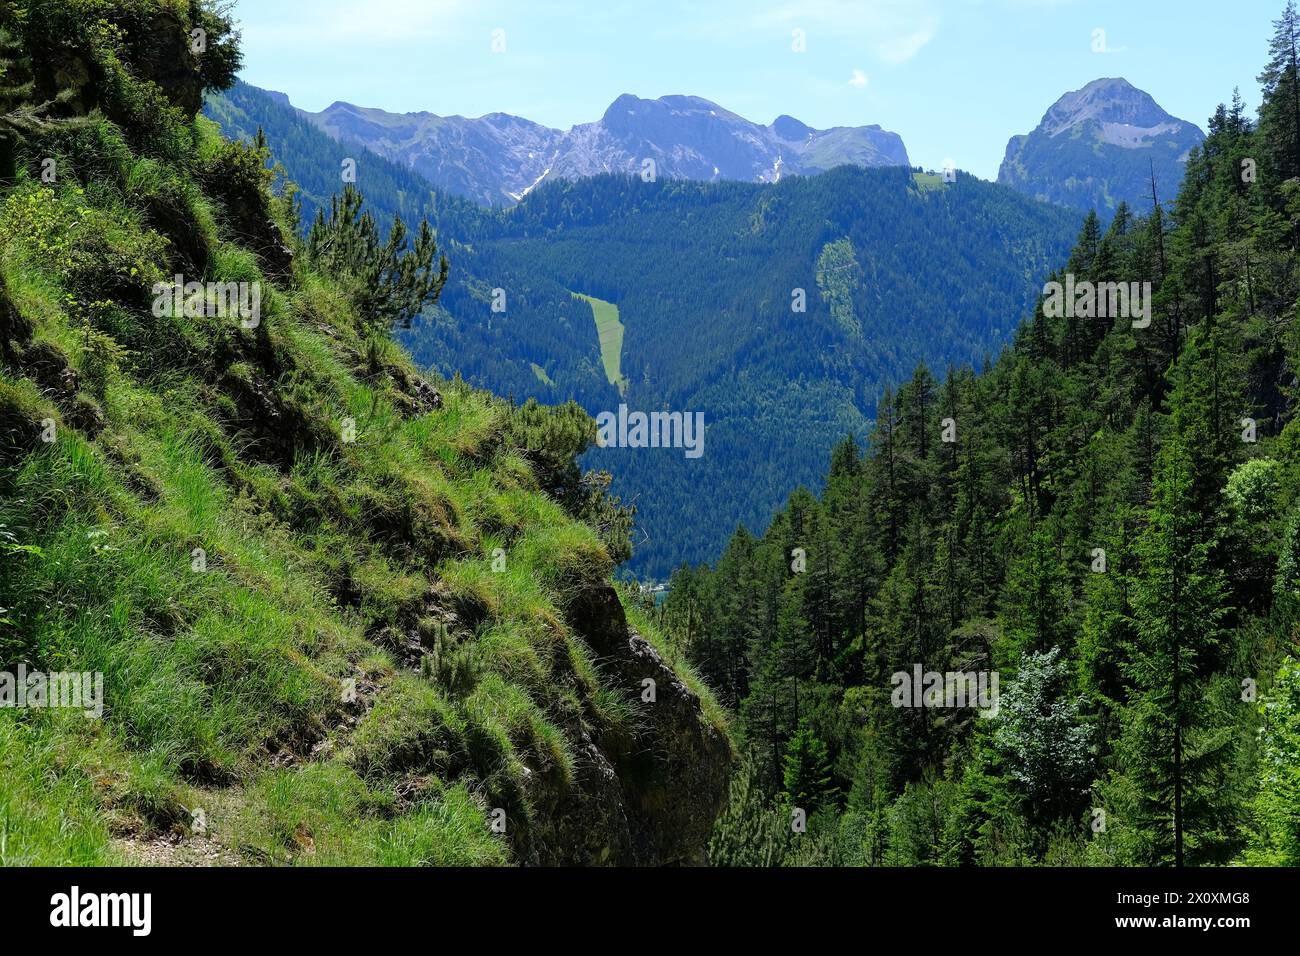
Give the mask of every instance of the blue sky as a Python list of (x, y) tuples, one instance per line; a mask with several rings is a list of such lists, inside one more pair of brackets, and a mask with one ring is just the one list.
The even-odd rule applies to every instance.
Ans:
[[(476, 116), (502, 110), (562, 129), (599, 118), (617, 95), (695, 94), (763, 124), (786, 112), (815, 127), (877, 123), (902, 135), (914, 163), (938, 168), (947, 160), (984, 178), (994, 178), (1009, 136), (1031, 130), (1058, 96), (1101, 76), (1121, 76), (1150, 93), (1168, 112), (1204, 127), (1207, 116), (1239, 86), (1252, 110), (1258, 103), (1256, 77), (1264, 61), (1272, 23), (1285, 0), (761, 0), (526, 0), (238, 0), (234, 11), (244, 33), (245, 80), (287, 93), (296, 105), (316, 111), (338, 100), (393, 110)], [(505, 52), (493, 52), (494, 31), (503, 31)], [(802, 31), (806, 50), (795, 52), (795, 31)], [(1106, 53), (1094, 49), (1103, 30)]]

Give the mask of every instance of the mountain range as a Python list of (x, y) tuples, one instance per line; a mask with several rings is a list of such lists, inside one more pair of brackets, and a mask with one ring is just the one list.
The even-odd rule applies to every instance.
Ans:
[[(784, 114), (765, 127), (698, 96), (671, 95), (650, 100), (627, 94), (618, 97), (599, 120), (563, 131), (500, 111), (475, 118), (436, 115), (429, 112), (395, 113), (339, 101), (319, 112), (298, 111), (301, 116), (339, 142), (358, 146), (412, 170), (439, 189), (484, 205), (514, 205), (545, 182), (577, 179), (611, 172), (700, 181), (776, 182), (788, 174), (816, 174), (843, 164), (870, 167), (911, 165), (902, 137), (875, 124), (818, 130)], [(1168, 114), (1150, 95), (1121, 78), (1101, 78), (1056, 100), (1032, 132), (1011, 137), (996, 180), (1036, 199), (1108, 214), (1123, 201), (1143, 209), (1150, 205), (1153, 173), (1158, 191), (1171, 192), (1180, 181), (1190, 150), (1205, 139), (1197, 125)], [(279, 103), (290, 105), (285, 94), (268, 92)]]
[[(1170, 194), (1200, 133), (1123, 80), (1100, 80), (1057, 101), (1034, 132), (1014, 140), (998, 186), (961, 173), (954, 183), (910, 170), (902, 140), (873, 126), (816, 131), (787, 116), (761, 127), (698, 97), (618, 98), (601, 120), (563, 133), (502, 113), (475, 119), (391, 113), (338, 103), (317, 114), (295, 109), (286, 97), (240, 83), (208, 106), (229, 134), (251, 138), (260, 127), (297, 184), (308, 221), (339, 187), (340, 141), (358, 163), (357, 184), (379, 221), (431, 219), (454, 264), (440, 304), (400, 337), (418, 362), (520, 400), (576, 401), (593, 415), (619, 408), (704, 412), (709, 448), (702, 460), (619, 449), (595, 449), (584, 464), (610, 470), (616, 491), (637, 504), (641, 535), (632, 565), (638, 573), (661, 576), (680, 562), (709, 559), (739, 522), (757, 528), (794, 486), (821, 487), (816, 463), (846, 432), (864, 436), (882, 389), (924, 360), (937, 369), (994, 354), (1033, 303), (1049, 268), (1064, 257), (1081, 221), (1075, 209), (1149, 206), (1151, 169)], [(790, 296), (804, 289), (806, 314), (791, 310)], [(643, 159), (655, 159), (655, 182), (641, 177)], [(783, 175), (840, 166), (816, 177)]]
[(600, 120), (562, 131), (501, 112), (478, 117), (439, 116), (426, 112), (397, 114), (338, 101), (319, 113), (300, 113), (339, 142), (354, 143), (411, 169), (441, 189), (486, 205), (508, 205), (517, 202), (546, 181), (576, 179), (608, 172), (644, 174), (652, 168), (656, 177), (710, 181), (774, 182), (791, 173), (817, 173), (846, 163), (865, 167), (910, 165), (902, 138), (875, 125), (818, 130), (784, 114), (767, 127), (748, 120), (700, 97), (673, 95), (651, 100), (623, 94), (612, 103)]
[(1158, 193), (1171, 197), (1181, 183), (1189, 152), (1204, 141), (1204, 134), (1196, 125), (1168, 114), (1150, 95), (1121, 78), (1102, 78), (1059, 98), (1032, 132), (1010, 139), (997, 181), (1037, 198), (1078, 208), (1112, 212), (1122, 201), (1145, 210), (1150, 208), (1153, 174)]

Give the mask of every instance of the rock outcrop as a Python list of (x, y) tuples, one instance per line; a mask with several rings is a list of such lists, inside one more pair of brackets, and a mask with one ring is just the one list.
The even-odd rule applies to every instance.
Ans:
[(551, 813), (552, 831), (540, 834), (535, 856), (540, 864), (693, 865), (706, 863), (704, 853), (712, 827), (725, 802), (733, 755), (727, 736), (708, 720), (699, 698), (645, 638), (630, 626), (614, 589), (607, 584), (583, 588), (568, 609), (568, 624), (592, 647), (611, 682), (639, 702), (641, 720), (632, 739), (594, 739), (585, 731), (577, 731), (582, 756), (578, 777)]

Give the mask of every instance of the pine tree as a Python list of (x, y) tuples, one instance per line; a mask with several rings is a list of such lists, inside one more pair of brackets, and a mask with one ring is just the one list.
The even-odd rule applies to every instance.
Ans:
[(396, 218), (386, 242), (381, 242), (377, 224), (369, 212), (362, 212), (363, 197), (354, 186), (348, 185), (342, 195), (332, 197), (329, 218), (320, 209), (306, 240), (305, 251), (307, 257), (320, 271), (350, 282), (362, 317), (376, 331), (386, 335), (397, 325), (409, 327), (412, 320), (427, 305), (436, 301), (447, 281), (449, 265), (445, 255), (438, 260), (437, 244), (428, 220), (422, 220), (413, 246), (408, 250), (408, 232), (400, 217)]
[(944, 831), (946, 827), (952, 788), (946, 781), (928, 781), (909, 783), (891, 807), (889, 813), (890, 830), (885, 862), (889, 866), (931, 866), (939, 864)]
[(728, 804), (714, 826), (708, 849), (709, 863), (714, 866), (731, 867), (773, 867), (781, 865), (788, 847), (791, 831), (789, 819), (783, 811), (772, 806), (766, 799), (757, 766), (761, 759), (751, 754), (743, 757), (731, 783)]
[(898, 406), (894, 392), (887, 385), (877, 409), (876, 424), (870, 441), (876, 452), (872, 460), (874, 504), (879, 524), (884, 533), (883, 548), (888, 564), (893, 564), (899, 550), (902, 502), (900, 493), (901, 449)]
[(1009, 571), (1003, 613), (1012, 661), (1025, 652), (1044, 652), (1066, 641), (1070, 598), (1069, 579), (1049, 530), (1041, 527), (1031, 533), (1014, 558)]

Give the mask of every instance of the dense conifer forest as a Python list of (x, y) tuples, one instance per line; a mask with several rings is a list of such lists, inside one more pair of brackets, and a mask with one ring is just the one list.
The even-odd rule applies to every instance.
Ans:
[[(1105, 231), (1091, 215), (1052, 282), (1151, 284), (1152, 320), (1079, 308), (1038, 308), (989, 367), (917, 368), (911, 379), (884, 391), (867, 445), (846, 438), (829, 458), (824, 495), (796, 491), (760, 536), (740, 527), (716, 564), (679, 568), (658, 614), (736, 718), (746, 758), (711, 846), (714, 863), (1196, 865), (1300, 863), (1300, 662), (1300, 423), (1296, 419), (1300, 217), (1300, 118), (1295, 57), (1300, 22), (1289, 4), (1269, 47), (1258, 120), (1247, 115), (1238, 96), (1218, 109), (1176, 195), (1154, 194), (1147, 209), (1120, 208)], [(955, 701), (948, 681), (929, 683), (930, 673), (998, 676), (997, 706)], [(806, 833), (791, 833), (790, 815), (807, 815)]]

